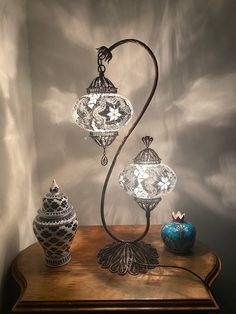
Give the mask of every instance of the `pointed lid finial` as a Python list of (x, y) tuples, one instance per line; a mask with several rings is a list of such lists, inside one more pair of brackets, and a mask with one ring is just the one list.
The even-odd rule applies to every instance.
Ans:
[(40, 210), (39, 208), (39, 214), (44, 216), (45, 217), (54, 217), (54, 218), (58, 215), (63, 215), (67, 213), (71, 210), (71, 206), (68, 201), (68, 197), (63, 193), (59, 190), (59, 187), (54, 179), (51, 184), (50, 189), (49, 187), (49, 192), (45, 194), (42, 200), (42, 206)]
[(158, 155), (153, 149), (149, 148), (153, 140), (153, 137), (147, 136), (141, 138), (146, 148), (141, 151), (134, 159), (134, 163), (141, 164), (158, 164), (161, 162), (161, 158)]
[(55, 178), (52, 182), (51, 186), (49, 190), (51, 193), (55, 195), (56, 194), (58, 194), (59, 190), (59, 186), (57, 184)]

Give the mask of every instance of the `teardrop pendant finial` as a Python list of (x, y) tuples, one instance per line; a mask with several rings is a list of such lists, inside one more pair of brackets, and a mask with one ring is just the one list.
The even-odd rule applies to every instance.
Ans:
[(101, 164), (102, 166), (106, 166), (108, 163), (108, 159), (106, 155), (106, 151), (104, 146), (104, 148), (103, 155), (101, 159)]

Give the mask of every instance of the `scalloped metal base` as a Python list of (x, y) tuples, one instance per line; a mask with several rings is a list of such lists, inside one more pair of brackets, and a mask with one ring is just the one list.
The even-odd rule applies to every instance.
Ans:
[(143, 274), (147, 273), (149, 269), (155, 268), (157, 266), (149, 266), (158, 264), (158, 254), (156, 248), (141, 241), (139, 242), (114, 242), (105, 246), (104, 248), (100, 250), (97, 256), (98, 258), (98, 263), (101, 264), (102, 268), (105, 268), (114, 273), (118, 273), (120, 275), (130, 274), (133, 275)]

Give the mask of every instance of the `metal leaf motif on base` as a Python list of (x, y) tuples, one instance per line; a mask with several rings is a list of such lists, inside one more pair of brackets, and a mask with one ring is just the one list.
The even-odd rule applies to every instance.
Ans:
[(158, 262), (158, 254), (156, 249), (152, 246), (141, 241), (139, 242), (114, 242), (105, 246), (98, 254), (98, 261), (102, 266), (104, 268), (108, 269), (112, 272), (120, 275), (124, 275), (128, 273), (132, 275), (144, 274), (148, 272), (148, 270), (157, 267), (152, 265), (156, 265)]

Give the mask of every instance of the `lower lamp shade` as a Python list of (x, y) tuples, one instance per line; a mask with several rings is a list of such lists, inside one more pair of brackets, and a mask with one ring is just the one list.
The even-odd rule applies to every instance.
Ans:
[(120, 175), (119, 180), (120, 184), (127, 193), (135, 198), (150, 199), (154, 199), (158, 198), (174, 189), (176, 182), (176, 176), (172, 169), (168, 166), (161, 163), (157, 164), (136, 164), (132, 163), (126, 167)]
[(168, 166), (162, 163), (161, 164), (161, 159), (155, 151), (149, 147), (153, 140), (153, 138), (149, 136), (146, 136), (141, 139), (146, 147), (144, 150), (140, 151), (138, 155), (134, 158), (134, 162), (128, 165), (122, 172), (119, 177), (119, 183), (122, 188), (130, 195), (134, 197), (134, 198), (143, 209), (149, 208), (151, 210), (157, 205), (163, 195), (167, 193), (172, 191), (175, 187), (177, 181), (177, 177), (174, 171)]

